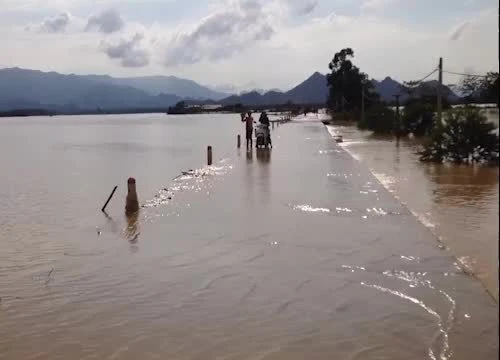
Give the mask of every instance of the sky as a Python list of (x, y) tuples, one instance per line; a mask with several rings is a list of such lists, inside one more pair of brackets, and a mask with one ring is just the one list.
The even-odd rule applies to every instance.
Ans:
[[(108, 74), (114, 76), (174, 75), (226, 91), (258, 88), (287, 90), (317, 71), (327, 74), (328, 64), (336, 52), (346, 47), (354, 49), (356, 65), (371, 77), (380, 80), (388, 76), (400, 81), (420, 79), (437, 67), (439, 57), (443, 57), (444, 69), (450, 71), (482, 74), (488, 71), (498, 71), (498, 0), (92, 0), (0, 0), (0, 68), (13, 67), (81, 74)], [(457, 82), (457, 76), (445, 74), (445, 85)]]

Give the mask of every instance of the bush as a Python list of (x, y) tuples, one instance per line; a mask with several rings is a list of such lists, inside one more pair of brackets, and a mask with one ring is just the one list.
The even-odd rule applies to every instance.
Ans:
[[(404, 112), (402, 119), (403, 132), (407, 134), (411, 133), (415, 136), (420, 137), (429, 135), (433, 128), (435, 123), (435, 114), (437, 111), (437, 96), (421, 96), (421, 97), (409, 99), (405, 105)], [(447, 100), (443, 97), (442, 104), (443, 110), (447, 109), (451, 109), (451, 106)]]
[(434, 125), (435, 120), (434, 115), (434, 108), (431, 104), (423, 102), (417, 101), (412, 101), (405, 106), (403, 118), (402, 120), (404, 131), (407, 134), (411, 133), (416, 136), (419, 137), (427, 135), (431, 132)]
[(360, 119), (357, 126), (361, 129), (371, 130), (377, 134), (390, 134), (394, 132), (395, 127), (396, 115), (394, 111), (383, 104), (379, 103), (371, 106), (369, 110), (365, 113), (365, 119)]
[(444, 125), (434, 127), (430, 137), (424, 146), (424, 150), (420, 153), (422, 161), (439, 162), (470, 163), (479, 163), (498, 164), (499, 154), (498, 135), (492, 132), (497, 128), (493, 123), (489, 122), (485, 116), (481, 114), (478, 108), (467, 107), (467, 108), (450, 111), (447, 113)]

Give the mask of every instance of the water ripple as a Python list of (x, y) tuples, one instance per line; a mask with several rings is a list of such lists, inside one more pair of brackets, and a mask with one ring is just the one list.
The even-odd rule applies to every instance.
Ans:
[[(430, 345), (428, 349), (428, 355), (430, 360), (450, 360), (453, 354), (450, 350), (449, 339), (449, 333), (453, 326), (455, 320), (456, 302), (448, 293), (441, 289), (436, 288), (429, 279), (425, 279), (427, 272), (409, 272), (398, 270), (387, 270), (382, 273), (383, 276), (400, 280), (408, 283), (410, 288), (420, 287), (425, 287), (442, 295), (447, 301), (451, 305), (445, 322), (439, 313), (419, 299), (411, 296), (402, 292), (375, 284), (368, 284), (361, 281), (361, 286), (374, 289), (384, 293), (390, 294), (415, 304), (423, 309), (437, 320), (437, 330), (433, 337)], [(356, 270), (367, 271), (364, 267), (359, 266), (343, 265), (342, 268), (347, 269), (354, 273)], [(400, 256), (403, 258), (414, 260), (419, 259), (416, 257), (408, 257)], [(439, 348), (439, 353), (436, 357), (435, 347)]]

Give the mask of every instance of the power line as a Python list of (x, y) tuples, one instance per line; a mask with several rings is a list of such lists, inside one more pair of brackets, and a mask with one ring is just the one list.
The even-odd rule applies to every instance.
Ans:
[(462, 76), (475, 77), (480, 77), (485, 78), (489, 77), (487, 75), (469, 74), (456, 72), (450, 71), (445, 71), (445, 70), (442, 72), (449, 74)]
[(433, 71), (426, 76), (421, 79), (417, 81), (415, 81), (415, 83), (419, 83), (422, 82), (431, 76), (438, 71), (438, 68), (435, 68)]
[(419, 80), (415, 81), (405, 82), (405, 83), (407, 87), (411, 87), (419, 85), (424, 81), (434, 74), (439, 70), (439, 68), (435, 68), (434, 70), (424, 77)]

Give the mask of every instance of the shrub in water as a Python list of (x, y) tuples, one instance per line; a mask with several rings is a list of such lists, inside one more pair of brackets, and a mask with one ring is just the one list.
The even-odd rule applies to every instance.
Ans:
[(394, 131), (395, 127), (395, 121), (396, 119), (395, 112), (381, 103), (372, 105), (369, 110), (366, 112), (364, 121), (360, 120), (358, 123), (358, 128), (363, 129), (371, 130), (377, 134), (390, 134)]
[(489, 122), (485, 116), (480, 113), (480, 109), (469, 107), (448, 112), (446, 116), (445, 123), (440, 126), (435, 126), (430, 137), (424, 146), (424, 150), (420, 153), (422, 161), (441, 162), (468, 163), (479, 163), (498, 164), (499, 155), (498, 136), (494, 131), (496, 127), (493, 123)]
[(433, 127), (434, 123), (434, 113), (432, 105), (425, 103), (416, 103), (408, 104), (405, 108), (403, 119), (403, 127), (406, 133), (412, 133), (416, 136), (422, 136), (426, 135), (430, 132)]

